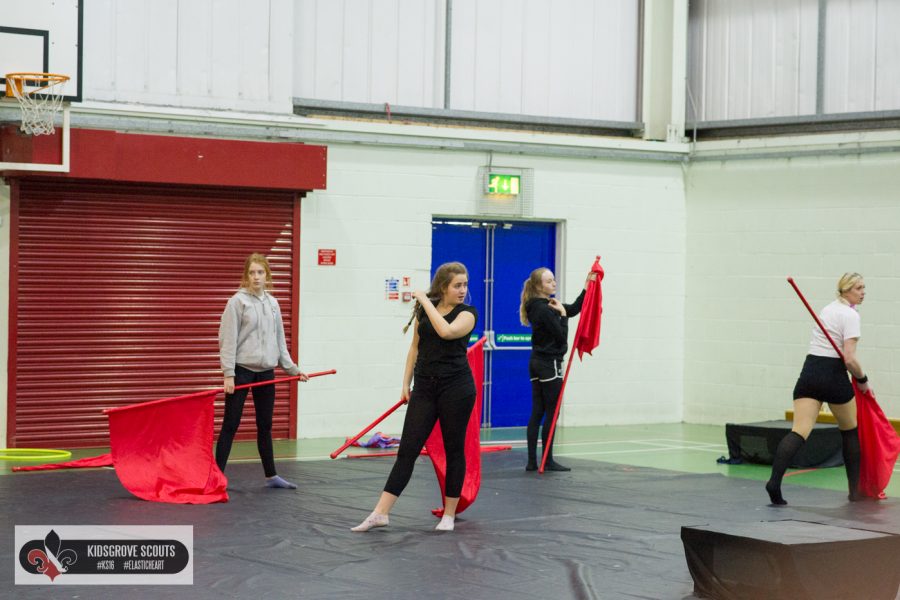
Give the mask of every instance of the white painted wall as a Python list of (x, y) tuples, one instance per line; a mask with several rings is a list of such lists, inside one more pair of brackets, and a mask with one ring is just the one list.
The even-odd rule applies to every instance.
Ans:
[[(561, 276), (572, 295), (595, 254), (601, 254), (606, 271), (603, 332), (596, 355), (574, 365), (561, 423), (568, 426), (654, 422), (745, 422), (778, 418), (791, 404), (790, 394), (806, 350), (812, 323), (784, 279), (792, 274), (817, 309), (831, 300), (834, 283), (843, 271), (856, 270), (866, 275), (869, 295), (861, 310), (864, 328), (860, 356), (887, 415), (900, 416), (900, 275), (900, 153), (854, 156), (689, 163), (685, 170), (674, 164), (496, 155), (493, 163), (535, 169), (535, 218), (565, 221), (564, 270)], [(473, 216), (479, 191), (477, 171), (488, 159), (482, 153), (336, 144), (329, 146), (329, 187), (302, 200), (300, 361), (307, 371), (336, 368), (339, 374), (301, 386), (299, 430), (300, 437), (343, 436), (355, 432), (396, 401), (409, 339), (400, 330), (408, 315), (408, 305), (383, 300), (384, 278), (411, 275), (415, 286), (425, 286), (429, 275), (432, 214)], [(8, 338), (9, 188), (0, 187), (0, 406), (0, 436), (5, 435)], [(336, 267), (317, 266), (318, 248), (337, 249)], [(386, 431), (399, 431), (403, 410), (383, 424)]]
[(293, 0), (257, 0), (250, 2), (235, 0), (128, 0), (92, 0), (84, 4), (84, 101), (104, 101), (163, 106), (240, 110), (290, 114), (292, 110), (293, 39)]
[[(482, 153), (428, 151), (354, 145), (330, 145), (328, 190), (315, 192), (302, 201), (301, 324), (299, 356), (304, 370), (337, 368), (338, 375), (306, 384), (299, 406), (299, 437), (346, 436), (366, 425), (398, 399), (405, 357), (411, 338), (401, 333), (410, 305), (384, 300), (384, 278), (412, 275), (414, 286), (425, 288), (430, 274), (431, 215), (474, 215), (478, 190), (477, 169), (488, 160)], [(565, 272), (560, 275), (576, 291), (596, 254), (601, 254), (606, 271), (603, 330), (596, 354), (573, 366), (561, 423), (585, 425), (681, 421), (682, 402), (685, 215), (681, 168), (677, 165), (494, 155), (494, 164), (535, 169), (535, 217), (566, 221)], [(316, 265), (318, 248), (336, 248), (338, 263), (334, 268)], [(400, 431), (403, 409), (380, 427), (386, 431)]]
[(897, 342), (900, 329), (900, 265), (900, 153), (841, 158), (832, 157), (692, 163), (686, 180), (687, 214), (687, 249), (685, 329), (685, 421), (706, 423), (743, 422), (779, 418), (791, 405), (792, 391), (807, 349), (813, 322), (785, 279), (792, 275), (817, 311), (833, 299), (836, 282), (845, 271), (858, 271), (866, 277), (867, 299), (860, 309), (863, 330), (859, 356), (885, 413), (892, 418), (900, 415), (900, 353)]

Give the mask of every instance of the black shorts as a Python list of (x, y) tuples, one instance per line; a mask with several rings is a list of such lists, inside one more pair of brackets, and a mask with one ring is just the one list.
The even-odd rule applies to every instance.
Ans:
[(563, 378), (563, 373), (562, 369), (563, 363), (563, 359), (549, 359), (542, 357), (536, 357), (532, 356), (529, 361), (529, 376), (532, 381), (545, 382)]
[(843, 360), (836, 357), (827, 357), (807, 355), (800, 375), (793, 391), (793, 399), (806, 397), (831, 404), (846, 404), (854, 398), (854, 392)]

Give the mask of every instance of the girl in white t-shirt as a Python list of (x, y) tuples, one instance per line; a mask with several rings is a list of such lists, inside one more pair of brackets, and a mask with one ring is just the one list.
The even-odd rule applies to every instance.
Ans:
[(841, 348), (844, 356), (843, 362), (824, 334), (814, 326), (808, 354), (793, 392), (794, 417), (792, 430), (780, 441), (774, 457), (771, 477), (765, 486), (773, 505), (787, 505), (781, 493), (781, 482), (787, 468), (808, 437), (817, 419), (822, 403), (827, 402), (838, 423), (842, 438), (842, 450), (848, 481), (850, 501), (861, 499), (858, 491), (860, 448), (857, 432), (856, 407), (853, 388), (847, 376), (848, 370), (864, 393), (868, 388), (868, 380), (856, 356), (857, 346), (861, 333), (859, 316), (856, 307), (863, 302), (865, 295), (865, 282), (859, 273), (845, 273), (838, 282), (837, 291), (838, 298), (823, 309), (818, 317), (837, 346)]

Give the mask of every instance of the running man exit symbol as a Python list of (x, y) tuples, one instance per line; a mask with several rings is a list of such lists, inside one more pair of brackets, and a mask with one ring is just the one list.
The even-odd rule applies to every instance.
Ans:
[(491, 173), (489, 179), (487, 190), (487, 194), (518, 195), (520, 188), (520, 176), (507, 174)]

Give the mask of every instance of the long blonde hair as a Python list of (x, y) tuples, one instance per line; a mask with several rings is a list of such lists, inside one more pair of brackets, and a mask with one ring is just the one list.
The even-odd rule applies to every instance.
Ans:
[[(460, 262), (450, 262), (440, 265), (437, 269), (427, 292), (427, 296), (435, 307), (439, 302), (443, 294), (449, 286), (455, 276), (460, 275), (469, 275), (466, 267)], [(407, 332), (414, 319), (421, 319), (425, 317), (424, 309), (417, 301), (414, 305), (411, 317), (403, 329), (403, 333)]]
[(272, 279), (271, 269), (267, 259), (262, 253), (252, 253), (246, 258), (241, 283), (241, 287), (248, 290), (252, 290), (249, 274), (249, 270), (252, 263), (256, 263), (260, 265), (264, 268), (266, 274), (265, 281), (265, 289), (270, 292), (274, 287)]
[(527, 318), (526, 305), (531, 299), (541, 296), (542, 280), (543, 273), (550, 270), (545, 267), (541, 267), (532, 271), (529, 276), (524, 282), (521, 294), (521, 301), (519, 311), (521, 325), (528, 326), (531, 325)]
[(861, 274), (854, 272), (846, 272), (840, 279), (838, 282), (836, 291), (838, 299), (845, 304), (850, 304), (844, 299), (843, 294), (853, 289), (863, 278)]

